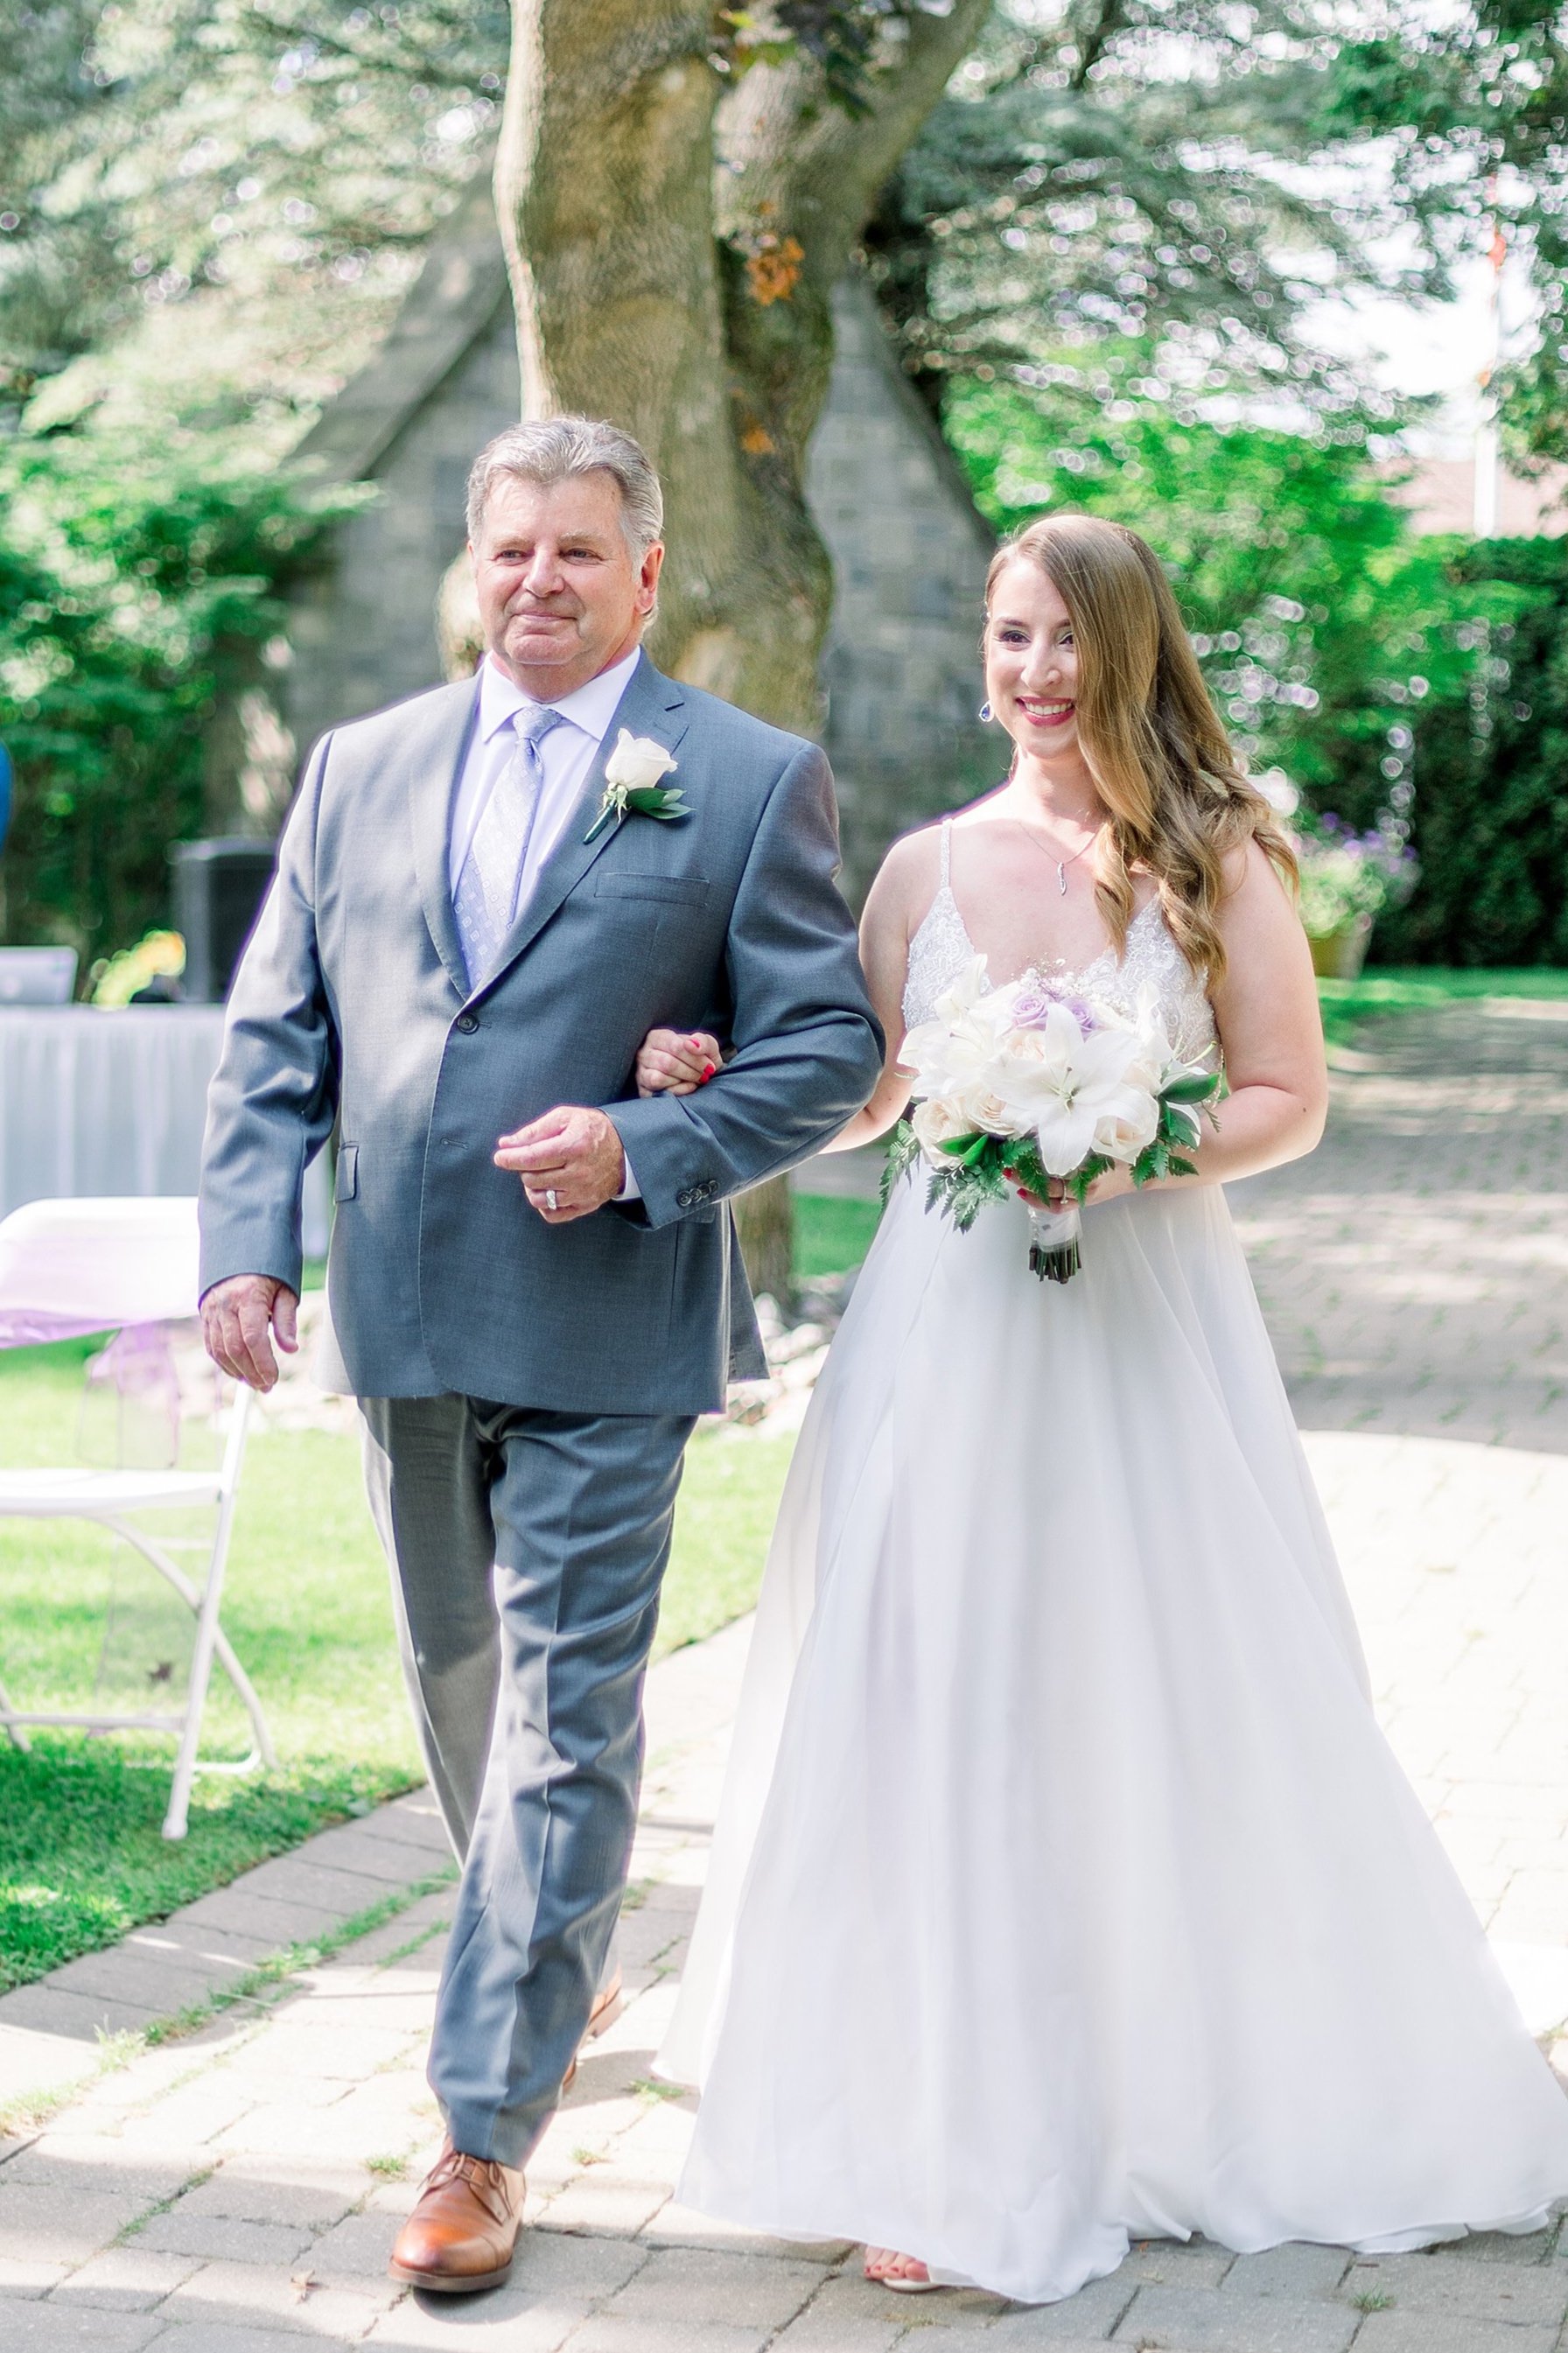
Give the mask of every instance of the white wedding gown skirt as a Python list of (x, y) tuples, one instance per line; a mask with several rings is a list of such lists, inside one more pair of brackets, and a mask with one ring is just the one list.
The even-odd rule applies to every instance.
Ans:
[(1133, 2237), (1198, 2232), (1241, 2252), (1301, 2239), (1385, 2249), (1483, 2227), (1529, 2228), (1568, 2187), (1568, 2105), (1525, 2030), (1458, 1882), (1373, 1716), (1355, 1628), (1225, 1198), (1215, 1188), (1120, 1199), (1086, 1214), (1083, 1273), (1061, 1289), (1029, 1276), (1023, 1208), (988, 1209), (966, 1237), (925, 1207), (921, 1177), (903, 1180), (867, 1263), (805, 1421), (770, 1556), (706, 1895), (662, 2071), (705, 2086), (680, 2197), (701, 2211), (782, 2237), (866, 2239), (924, 2259), (936, 2275), (1032, 2301), (1056, 2300), (1117, 2265)]

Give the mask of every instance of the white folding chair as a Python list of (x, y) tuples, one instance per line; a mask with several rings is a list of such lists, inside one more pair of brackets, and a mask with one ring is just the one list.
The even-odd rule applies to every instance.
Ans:
[[(179, 1743), (163, 1836), (173, 1841), (185, 1836), (192, 1784), (196, 1771), (241, 1773), (278, 1763), (260, 1704), (220, 1624), (220, 1604), (249, 1411), (249, 1391), (238, 1387), (221, 1465), (209, 1472), (61, 1469), (0, 1471), (0, 1518), (83, 1519), (103, 1526), (133, 1548), (163, 1576), (195, 1616), (195, 1633), (184, 1710), (105, 1714), (32, 1712), (16, 1709), (0, 1684), (0, 1726), (25, 1747), (26, 1725), (145, 1730), (176, 1734)], [(197, 1312), (197, 1203), (187, 1198), (85, 1198), (35, 1202), (0, 1220), (0, 1348), (182, 1320)], [(198, 1754), (203, 1714), (215, 1658), (226, 1672), (249, 1718), (254, 1746), (238, 1762), (201, 1759)], [(194, 1582), (174, 1561), (167, 1545), (136, 1524), (142, 1514), (210, 1507), (216, 1518), (205, 1578)]]

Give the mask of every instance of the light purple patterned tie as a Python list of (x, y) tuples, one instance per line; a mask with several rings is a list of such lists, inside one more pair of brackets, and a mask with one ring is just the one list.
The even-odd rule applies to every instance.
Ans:
[(454, 910), (471, 987), (488, 971), (514, 921), (521, 877), (538, 817), (544, 776), (539, 749), (544, 736), (563, 723), (563, 714), (550, 706), (538, 706), (524, 719), (520, 712), (513, 723), (517, 748), (495, 780), (471, 839), (458, 880)]

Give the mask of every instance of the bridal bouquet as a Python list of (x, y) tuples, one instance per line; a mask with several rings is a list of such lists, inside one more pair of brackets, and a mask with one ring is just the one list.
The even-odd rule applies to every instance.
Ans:
[(1033, 972), (994, 991), (985, 989), (985, 959), (979, 956), (937, 1005), (936, 1018), (908, 1032), (899, 1060), (914, 1076), (915, 1112), (896, 1130), (888, 1163), (887, 1186), (922, 1158), (931, 1171), (929, 1199), (966, 1232), (986, 1203), (1007, 1200), (1011, 1182), (1044, 1200), (1050, 1179), (1061, 1180), (1072, 1199), (1061, 1211), (1033, 1211), (1029, 1268), (1039, 1277), (1063, 1283), (1079, 1270), (1080, 1208), (1092, 1182), (1118, 1164), (1130, 1167), (1135, 1184), (1196, 1171), (1184, 1155), (1200, 1142), (1202, 1112), (1222, 1090), (1222, 1076), (1177, 1057), (1152, 992), (1143, 995), (1132, 1018)]

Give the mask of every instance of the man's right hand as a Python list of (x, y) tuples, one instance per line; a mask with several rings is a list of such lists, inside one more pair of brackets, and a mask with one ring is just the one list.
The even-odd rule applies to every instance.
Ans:
[(277, 1384), (279, 1370), (270, 1340), (288, 1355), (297, 1352), (297, 1294), (279, 1279), (257, 1274), (239, 1274), (216, 1283), (204, 1294), (200, 1305), (204, 1341), (208, 1355), (223, 1372), (265, 1394)]

